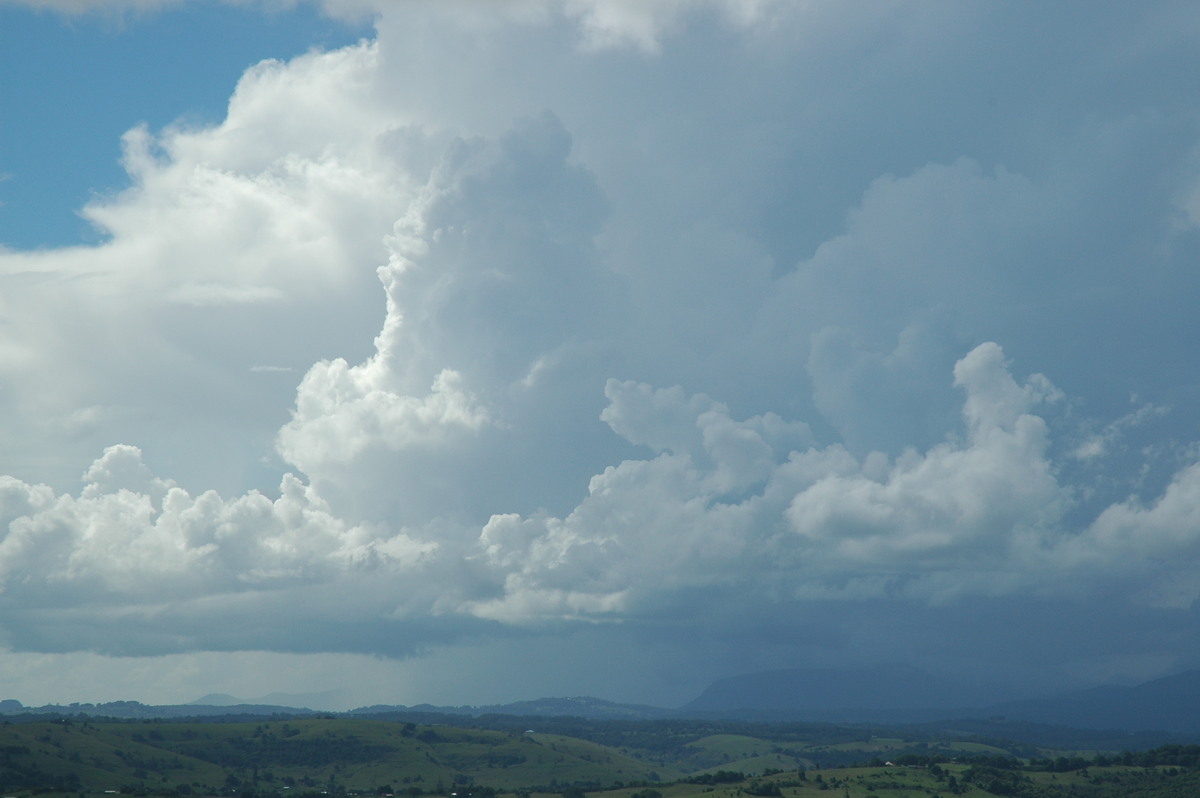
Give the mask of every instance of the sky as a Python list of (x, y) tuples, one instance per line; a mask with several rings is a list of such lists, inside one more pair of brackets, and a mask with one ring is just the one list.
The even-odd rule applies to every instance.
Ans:
[(907, 665), (1004, 695), (1141, 681), (1200, 666), (1200, 103), (1200, 10), (1193, 2), (835, 2), (831, 0), (240, 0), (0, 0), (0, 696), (26, 702), (188, 702), (205, 694), (332, 693), (337, 708), (379, 703), (481, 704), (570, 694), (679, 707), (717, 678), (760, 670)]

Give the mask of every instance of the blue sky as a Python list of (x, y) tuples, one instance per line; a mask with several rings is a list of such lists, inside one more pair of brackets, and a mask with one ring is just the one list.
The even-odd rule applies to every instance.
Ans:
[(0, 693), (29, 703), (338, 690), (341, 704), (505, 701), (558, 693), (679, 706), (716, 678), (754, 670), (899, 662), (1002, 692), (1145, 680), (1200, 665), (1196, 599), (1200, 596), (1200, 329), (1192, 306), (1200, 288), (1200, 111), (1192, 90), (1200, 17), (1193, 4), (838, 3), (755, 0), (259, 3), (13, 0), (2, 4), (0, 216)]
[(233, 86), (247, 67), (267, 58), (286, 59), (312, 49), (342, 46), (370, 33), (369, 27), (331, 19), (309, 5), (284, 12), (215, 3), (143, 13), (97, 11), (79, 18), (10, 4), (0, 6), (0, 106), (5, 109), (0, 125), (1, 172), (10, 176), (0, 187), (0, 240), (13, 249), (57, 246), (96, 241), (96, 234), (76, 213), (93, 196), (125, 188), (128, 178), (119, 165), (121, 133), (142, 122), (157, 130), (169, 124), (213, 124), (222, 118)]

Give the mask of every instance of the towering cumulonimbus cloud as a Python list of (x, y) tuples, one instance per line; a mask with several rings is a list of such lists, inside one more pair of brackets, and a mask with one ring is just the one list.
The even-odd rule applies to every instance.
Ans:
[[(218, 125), (129, 130), (123, 148), (131, 186), (82, 210), (106, 239), (92, 246), (0, 253), (0, 380), (6, 474), (0, 481), (0, 629), (10, 650), (169, 659), (196, 652), (383, 655), (436, 679), (451, 651), (491, 652), (509, 668), (499, 676), (455, 662), (487, 686), (510, 674), (535, 690), (557, 641), (631, 660), (626, 686), (692, 660), (684, 686), (733, 669), (897, 658), (961, 673), (1052, 679), (1151, 675), (1200, 661), (1188, 631), (1200, 593), (1195, 397), (1200, 375), (1193, 359), (1198, 141), (1191, 91), (1153, 81), (1195, 56), (1173, 16), (1196, 18), (1183, 3), (1099, 11), (1087, 26), (1047, 8), (1048, 45), (1015, 8), (934, 3), (918, 7), (736, 2), (329, 3), (330, 14), (375, 13), (374, 39), (249, 68)], [(580, 679), (613, 679), (613, 669), (579, 653)], [(65, 2), (29, 4), (68, 12), (140, 5)]]

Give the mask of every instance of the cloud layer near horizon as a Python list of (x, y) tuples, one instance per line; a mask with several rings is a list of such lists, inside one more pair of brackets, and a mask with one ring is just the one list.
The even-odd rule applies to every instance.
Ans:
[[(1083, 27), (1064, 10), (1047, 10), (1037, 33), (1014, 8), (720, 2), (649, 5), (601, 1), (379, 6), (375, 40), (247, 70), (219, 126), (129, 131), (123, 146), (131, 187), (82, 211), (108, 238), (98, 246), (0, 253), (6, 334), (0, 354), (7, 460), (0, 486), (3, 641), (14, 650), (144, 656), (196, 651), (350, 652), (408, 658), (441, 645), (589, 632), (633, 650), (648, 638), (705, 648), (719, 674), (721, 641), (745, 656), (744, 669), (893, 656), (972, 673), (1139, 677), (1200, 663), (1193, 634), (1200, 536), (1195, 297), (1200, 139), (1194, 97), (1164, 76), (1193, 59), (1197, 15), (1184, 3), (1099, 12)], [(1036, 658), (1007, 631), (1008, 657), (969, 633), (972, 617), (1026, 625)], [(264, 455), (288, 473), (264, 485)], [(907, 645), (879, 630), (883, 623), (910, 634)], [(102, 450), (77, 486), (70, 477)]]

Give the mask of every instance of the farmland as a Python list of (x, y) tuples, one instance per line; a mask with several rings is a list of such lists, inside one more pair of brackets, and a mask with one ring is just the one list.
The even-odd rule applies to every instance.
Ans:
[(188, 722), (110, 720), (77, 716), (4, 723), (0, 728), (0, 785), (7, 797), (38, 794), (91, 795), (235, 796), (239, 798), (339, 795), (549, 798), (805, 798), (812, 796), (892, 798), (926, 796), (1166, 796), (1200, 794), (1200, 747), (1176, 745), (1136, 753), (1113, 750), (1062, 750), (964, 735), (939, 738), (926, 733), (828, 725), (785, 725), (682, 721), (585, 723), (561, 719), (466, 719), (456, 724), (345, 717), (280, 717), (252, 720), (225, 719)]

